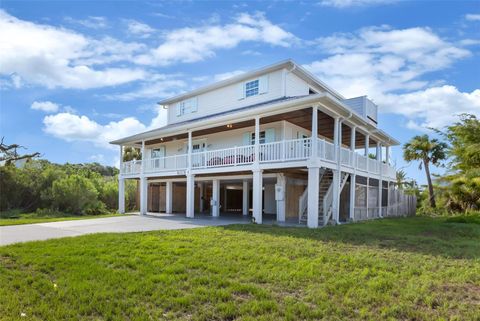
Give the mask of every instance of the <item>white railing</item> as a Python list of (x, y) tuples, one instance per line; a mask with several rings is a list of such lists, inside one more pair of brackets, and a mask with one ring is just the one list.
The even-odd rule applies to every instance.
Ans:
[(142, 162), (141, 160), (130, 160), (132, 161), (123, 162), (122, 165), (121, 170), (122, 174), (130, 175), (131, 174), (139, 174), (141, 170)]
[[(252, 164), (255, 160), (255, 145), (248, 145), (223, 149), (192, 153), (191, 168), (195, 169), (230, 166), (245, 165)], [(283, 162), (305, 160), (311, 157), (312, 149), (312, 142), (311, 138), (301, 138), (303, 139), (286, 140), (262, 144), (259, 145), (259, 163)], [(188, 168), (188, 154), (177, 155), (148, 159), (142, 164), (142, 160), (135, 160), (122, 163), (121, 169), (121, 173), (127, 175), (140, 174), (142, 165), (144, 168), (145, 173), (184, 170)], [(382, 176), (394, 179), (396, 174), (395, 168), (378, 161), (356, 153), (346, 148), (341, 147), (339, 152), (341, 165), (355, 168), (360, 171), (368, 172), (379, 174), (382, 168)], [(317, 140), (318, 157), (323, 160), (330, 162), (335, 162), (336, 158), (335, 145), (324, 140)]]
[(175, 170), (185, 170), (187, 167), (187, 162), (188, 154), (180, 154), (182, 155), (177, 155), (147, 159), (145, 166), (145, 172), (149, 173), (154, 172), (168, 171)]
[(299, 208), (298, 212), (299, 218), (299, 223), (301, 222), (303, 214), (306, 210), (308, 205), (308, 188), (306, 188), (302, 194), (299, 199)]

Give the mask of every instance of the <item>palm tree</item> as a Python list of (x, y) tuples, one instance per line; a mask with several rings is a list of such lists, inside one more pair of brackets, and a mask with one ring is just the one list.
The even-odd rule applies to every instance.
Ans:
[(141, 160), (142, 158), (141, 152), (140, 149), (132, 147), (124, 147), (123, 154), (123, 160), (124, 162), (134, 160)]
[(396, 172), (396, 182), (399, 189), (403, 189), (404, 185), (405, 185), (406, 177), (406, 172), (403, 170), (401, 169)]
[(403, 146), (403, 156), (405, 160), (409, 162), (418, 160), (420, 161), (419, 168), (421, 170), (423, 165), (426, 174), (429, 191), (429, 198), (431, 207), (435, 208), (436, 206), (430, 170), (430, 164), (437, 165), (446, 158), (446, 152), (447, 144), (436, 139), (430, 139), (427, 134), (420, 136), (415, 136)]

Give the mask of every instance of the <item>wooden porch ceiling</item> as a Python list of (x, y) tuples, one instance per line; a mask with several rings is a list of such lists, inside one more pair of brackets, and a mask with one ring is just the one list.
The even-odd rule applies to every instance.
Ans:
[[(309, 131), (311, 131), (311, 122), (312, 108), (305, 108), (303, 109), (265, 117), (260, 119), (260, 124), (266, 124), (285, 120)], [(205, 136), (211, 134), (255, 126), (254, 119), (240, 122), (234, 122), (230, 124), (213, 127), (192, 132), (193, 137)], [(318, 114), (318, 130), (320, 135), (328, 139), (333, 140), (334, 124), (334, 119), (326, 113), (319, 111)], [(147, 146), (176, 140), (187, 139), (189, 135), (186, 133), (144, 141)], [(351, 128), (342, 123), (342, 144), (349, 146), (350, 144)], [(361, 148), (365, 146), (365, 137), (363, 134), (356, 132), (356, 148)], [(370, 138), (370, 146), (373, 146), (377, 143)]]

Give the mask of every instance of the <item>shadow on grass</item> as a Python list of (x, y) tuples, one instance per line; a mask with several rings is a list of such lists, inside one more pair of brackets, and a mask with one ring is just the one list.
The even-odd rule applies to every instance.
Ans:
[(224, 226), (224, 230), (232, 230), (273, 235), (279, 237), (294, 237), (329, 242), (336, 242), (358, 246), (364, 246), (410, 252), (459, 259), (480, 259), (480, 224), (448, 222), (442, 218), (412, 217), (414, 218), (393, 218), (336, 226), (331, 226), (319, 229), (311, 229), (299, 227), (280, 227), (273, 225), (234, 225)]

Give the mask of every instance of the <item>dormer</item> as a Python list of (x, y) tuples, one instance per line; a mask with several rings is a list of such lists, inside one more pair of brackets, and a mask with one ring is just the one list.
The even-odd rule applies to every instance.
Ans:
[(348, 106), (355, 112), (362, 117), (373, 126), (377, 127), (378, 121), (378, 106), (365, 96), (355, 97), (356, 98), (345, 99), (343, 102)]

